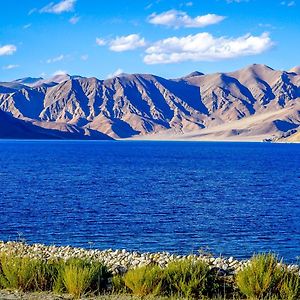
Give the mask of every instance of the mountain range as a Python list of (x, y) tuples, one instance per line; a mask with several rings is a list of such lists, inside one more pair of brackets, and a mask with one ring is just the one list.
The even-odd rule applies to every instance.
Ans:
[(9, 82), (0, 82), (0, 138), (63, 139), (109, 139), (198, 140), (283, 141), (295, 142), (300, 141), (300, 66), (287, 71), (275, 70), (267, 66), (255, 64), (237, 71), (228, 73), (203, 74), (197, 71), (181, 78), (168, 79), (148, 74), (124, 74), (105, 80), (62, 74), (48, 79), (28, 77)]

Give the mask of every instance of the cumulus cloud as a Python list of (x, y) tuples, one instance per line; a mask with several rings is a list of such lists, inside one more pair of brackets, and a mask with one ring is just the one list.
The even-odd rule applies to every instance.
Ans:
[(14, 45), (3, 45), (5, 46), (0, 46), (0, 56), (8, 55), (12, 55), (13, 54), (17, 51), (17, 47)]
[(74, 10), (74, 5), (75, 7), (76, 0), (62, 0), (61, 2), (55, 3), (52, 2), (47, 5), (40, 10), (41, 13), (49, 13), (60, 14), (65, 12), (69, 12)]
[(149, 23), (157, 25), (162, 25), (170, 27), (178, 28), (182, 27), (191, 28), (200, 28), (219, 23), (225, 19), (226, 17), (214, 14), (210, 14), (199, 16), (194, 18), (188, 15), (186, 12), (174, 10), (170, 10), (159, 14), (151, 14), (148, 18)]
[(259, 36), (255, 36), (248, 34), (237, 38), (219, 37), (215, 37), (209, 33), (205, 32), (194, 35), (190, 35), (183, 37), (173, 37), (158, 41), (146, 49), (146, 54), (143, 61), (147, 64), (158, 64), (177, 63), (187, 61), (212, 61), (226, 59), (243, 56), (254, 55), (259, 54), (269, 49), (274, 45), (268, 33), (264, 33)]
[(130, 35), (117, 37), (109, 42), (109, 49), (115, 52), (122, 52), (137, 49), (137, 48), (144, 47), (146, 44), (145, 39), (139, 36), (141, 35), (138, 34), (132, 34)]
[(48, 63), (48, 64), (57, 62), (61, 61), (66, 57), (62, 54), (56, 57), (47, 59), (46, 63)]
[(9, 70), (14, 69), (19, 67), (19, 65), (15, 64), (11, 64), (9, 65), (3, 66), (2, 69), (5, 70)]
[(107, 79), (113, 78), (118, 76), (124, 73), (123, 69), (119, 68), (114, 72), (112, 73), (107, 75)]

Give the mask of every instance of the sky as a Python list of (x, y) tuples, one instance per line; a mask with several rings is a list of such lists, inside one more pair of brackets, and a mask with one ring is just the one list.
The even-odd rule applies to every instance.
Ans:
[(197, 70), (206, 73), (233, 71), (254, 63), (265, 64), (275, 69), (288, 70), (294, 66), (300, 65), (300, 0), (177, 0), (51, 0), (0, 0), (1, 15), (0, 22), (0, 81), (8, 81), (29, 76), (47, 78), (60, 73), (105, 79), (123, 73), (149, 73), (168, 78), (177, 78)]

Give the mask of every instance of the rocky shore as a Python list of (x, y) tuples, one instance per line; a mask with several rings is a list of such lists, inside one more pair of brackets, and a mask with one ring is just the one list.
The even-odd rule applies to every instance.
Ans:
[[(172, 261), (185, 259), (200, 260), (209, 264), (210, 268), (216, 268), (223, 276), (232, 276), (249, 263), (249, 260), (238, 260), (231, 257), (213, 257), (212, 255), (200, 253), (199, 254), (183, 255), (178, 255), (165, 252), (150, 253), (131, 252), (124, 249), (122, 250), (114, 250), (110, 249), (106, 250), (100, 250), (77, 248), (66, 246), (48, 246), (41, 244), (34, 244), (30, 245), (22, 242), (0, 242), (0, 254), (10, 254), (22, 257), (26, 256), (32, 258), (47, 260), (59, 259), (66, 260), (73, 258), (88, 259), (102, 262), (114, 274), (124, 274), (129, 270), (137, 267), (155, 264), (163, 268), (167, 266), (168, 263)], [(291, 265), (288, 265), (287, 268), (296, 273), (300, 273), (300, 266), (295, 264)]]

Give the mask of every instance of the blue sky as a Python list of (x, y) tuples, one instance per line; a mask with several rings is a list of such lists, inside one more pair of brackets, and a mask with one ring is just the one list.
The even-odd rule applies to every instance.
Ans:
[(253, 63), (263, 63), (277, 69), (287, 70), (300, 64), (300, 17), (300, 1), (264, 0), (135, 0), (52, 0), (12, 0), (8, 1), (0, 0), (1, 9), (0, 28), (0, 82), (28, 76), (39, 77), (50, 77), (56, 73), (64, 72), (103, 79), (121, 72), (130, 73), (151, 73), (168, 78), (179, 77), (196, 70), (206, 73), (235, 70)]

